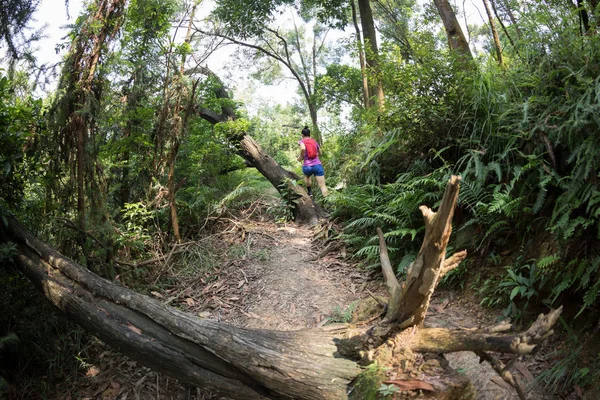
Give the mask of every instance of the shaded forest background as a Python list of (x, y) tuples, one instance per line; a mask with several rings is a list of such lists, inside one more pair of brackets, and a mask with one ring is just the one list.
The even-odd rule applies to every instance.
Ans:
[[(39, 35), (30, 19), (37, 1), (14, 1), (2, 8), (0, 34), (6, 55), (0, 77), (0, 212), (17, 216), (36, 235), (97, 274), (149, 293), (155, 285), (136, 261), (160, 256), (175, 244), (207, 234), (219, 222), (260, 199), (271, 218), (281, 222), (295, 218), (302, 181), (286, 181), (275, 190), (244, 155), (243, 138), (250, 136), (285, 169), (301, 174), (296, 158), (299, 130), (308, 123), (325, 150), (324, 164), (331, 193), (325, 204), (342, 228), (333, 235), (346, 242), (362, 269), (379, 268), (378, 226), (386, 233), (392, 264), (400, 278), (416, 256), (424, 231), (418, 206), (439, 202), (451, 173), (463, 178), (449, 251), (467, 248), (472, 257), (445, 277), (443, 283), (477, 295), (483, 305), (502, 310), (504, 315), (524, 324), (539, 311), (563, 303), (568, 309), (563, 318), (564, 345), (557, 352), (555, 365), (541, 378), (556, 395), (578, 388), (589, 389), (598, 381), (598, 350), (590, 343), (600, 327), (598, 313), (600, 286), (600, 36), (600, 7), (597, 1), (481, 1), (489, 16), (488, 25), (456, 29), (461, 4), (449, 10), (447, 1), (420, 2), (408, 0), (357, 1), (281, 0), (254, 2), (219, 0), (208, 18), (198, 18), (203, 2), (95, 0), (78, 17), (64, 46), (69, 50), (60, 67), (58, 87), (49, 95), (37, 90), (48, 72), (29, 50)], [(16, 247), (0, 245), (0, 309), (5, 310), (0, 317), (0, 351), (34, 351), (39, 370), (58, 371), (68, 364), (77, 370), (77, 353), (82, 345), (82, 333), (42, 307), (31, 307), (33, 287), (10, 265)], [(295, 104), (262, 106), (253, 114), (231, 96), (225, 73), (206, 69), (206, 59), (216, 47), (233, 44), (239, 46), (239, 61), (255, 67), (255, 78), (268, 84), (289, 75), (299, 86)], [(352, 40), (325, 42), (328, 32), (344, 29), (355, 30)], [(278, 26), (278, 17), (294, 12), (295, 23)], [(8, 383), (0, 377), (0, 394)], [(12, 384), (27, 385), (10, 376)], [(35, 323), (44, 320), (43, 331)]]

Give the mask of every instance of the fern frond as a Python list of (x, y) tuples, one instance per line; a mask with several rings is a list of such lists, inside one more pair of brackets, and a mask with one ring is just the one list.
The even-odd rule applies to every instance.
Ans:
[(2, 351), (9, 346), (17, 343), (18, 341), (18, 337), (13, 333), (8, 334), (8, 335), (0, 337), (0, 352)]

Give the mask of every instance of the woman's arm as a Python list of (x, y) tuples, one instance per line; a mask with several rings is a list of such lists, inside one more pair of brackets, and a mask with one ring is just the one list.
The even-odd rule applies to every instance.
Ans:
[(298, 161), (303, 161), (305, 157), (306, 147), (304, 143), (302, 142), (300, 142), (300, 146), (301, 150), (300, 155), (298, 158)]

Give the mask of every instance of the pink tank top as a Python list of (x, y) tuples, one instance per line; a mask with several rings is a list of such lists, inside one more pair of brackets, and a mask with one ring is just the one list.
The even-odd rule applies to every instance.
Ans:
[[(305, 151), (304, 157), (304, 161), (303, 166), (311, 167), (317, 165), (322, 164), (318, 157), (318, 155), (314, 158), (313, 159), (309, 159), (307, 156), (307, 152)], [(320, 146), (318, 142), (317, 143), (317, 150), (321, 149), (320, 148)], [(300, 145), (302, 142), (302, 140), (299, 140), (298, 144)]]

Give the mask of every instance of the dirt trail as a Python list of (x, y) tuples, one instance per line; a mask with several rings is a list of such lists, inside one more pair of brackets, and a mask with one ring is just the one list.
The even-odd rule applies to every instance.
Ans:
[(248, 283), (246, 303), (241, 325), (250, 328), (288, 330), (311, 328), (325, 323), (334, 318), (341, 318), (352, 302), (359, 299), (358, 285), (366, 282), (366, 277), (339, 259), (327, 256), (317, 260), (316, 253), (321, 249), (312, 249), (311, 242), (313, 233), (310, 229), (291, 226), (284, 226), (276, 229), (270, 233), (271, 244), (265, 249), (264, 236), (256, 243), (254, 253), (267, 251), (266, 260), (262, 261), (254, 259), (246, 268), (257, 278)]

